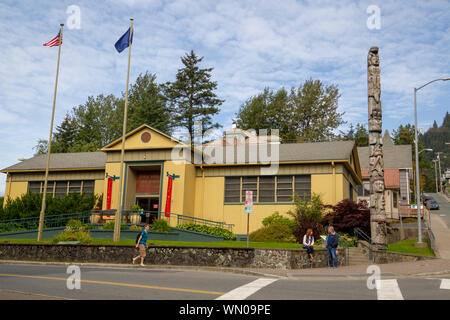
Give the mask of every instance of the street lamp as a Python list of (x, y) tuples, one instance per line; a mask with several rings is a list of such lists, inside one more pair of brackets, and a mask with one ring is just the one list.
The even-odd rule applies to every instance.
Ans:
[(430, 84), (437, 81), (446, 81), (450, 80), (450, 78), (443, 78), (439, 79), (435, 79), (423, 85), (418, 88), (414, 88), (414, 105), (415, 127), (415, 142), (416, 176), (416, 198), (417, 208), (418, 230), (418, 242), (414, 245), (417, 247), (423, 247), (427, 245), (422, 242), (421, 212), (420, 193), (419, 170), (419, 163), (418, 140), (418, 134), (417, 130), (418, 126), (417, 119), (417, 108), (416, 97), (417, 91)]

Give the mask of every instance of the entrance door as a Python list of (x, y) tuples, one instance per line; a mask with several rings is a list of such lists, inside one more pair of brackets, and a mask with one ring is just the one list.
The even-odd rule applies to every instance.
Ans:
[(145, 212), (145, 214), (141, 216), (141, 223), (147, 223), (151, 224), (154, 220), (158, 218), (159, 206), (159, 198), (157, 197), (144, 197), (142, 198), (138, 198), (136, 199), (137, 203)]

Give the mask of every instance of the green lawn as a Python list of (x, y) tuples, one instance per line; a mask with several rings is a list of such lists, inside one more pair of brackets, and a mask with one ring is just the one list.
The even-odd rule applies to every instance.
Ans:
[[(412, 254), (419, 255), (430, 256), (434, 257), (435, 255), (429, 246), (425, 248), (418, 248), (414, 247), (414, 243), (416, 243), (418, 239), (413, 239), (411, 240), (406, 240), (394, 243), (388, 245), (388, 251), (396, 252), (401, 253)], [(428, 243), (428, 239), (423, 239), (424, 242)]]
[[(150, 240), (147, 245), (172, 246), (185, 246), (208, 247), (235, 247), (246, 248), (246, 241), (231, 241), (209, 242), (193, 242), (171, 241), (166, 241)], [(265, 242), (249, 242), (249, 247), (254, 248), (274, 248), (297, 249), (301, 249), (303, 245), (296, 243)], [(111, 239), (94, 239), (92, 243), (94, 245), (135, 245), (135, 240), (131, 239), (123, 239), (116, 243)], [(38, 242), (34, 239), (0, 239), (0, 243), (36, 244), (38, 243), (47, 244), (51, 244), (53, 240), (49, 239)]]

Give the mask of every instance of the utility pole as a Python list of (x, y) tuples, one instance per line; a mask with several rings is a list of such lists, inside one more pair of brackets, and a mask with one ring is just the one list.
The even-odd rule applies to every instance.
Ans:
[(437, 81), (449, 81), (450, 78), (441, 78), (430, 81), (423, 85), (418, 88), (414, 88), (414, 116), (415, 124), (414, 128), (415, 132), (415, 149), (416, 171), (416, 193), (417, 201), (416, 199), (417, 209), (418, 233), (418, 242), (414, 244), (417, 247), (426, 247), (426, 244), (422, 242), (422, 238), (421, 215), (421, 205), (420, 194), (419, 171), (419, 160), (418, 143), (419, 145), (418, 136), (418, 132), (417, 109), (417, 91), (430, 84)]
[(439, 192), (442, 193), (442, 189), (441, 172), (440, 157), (440, 154), (443, 152), (437, 152), (437, 157), (439, 168), (438, 166), (439, 172), (438, 171), (439, 175)]
[(438, 193), (438, 183), (437, 168), (437, 161), (439, 160), (435, 159), (431, 161), (434, 163), (435, 173), (435, 177), (436, 189), (436, 193)]

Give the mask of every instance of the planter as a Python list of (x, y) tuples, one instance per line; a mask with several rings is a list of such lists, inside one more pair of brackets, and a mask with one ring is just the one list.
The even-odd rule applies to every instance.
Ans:
[(130, 223), (132, 224), (136, 224), (134, 225), (140, 224), (141, 220), (141, 218), (139, 214), (132, 214), (134, 215), (130, 215)]
[(92, 214), (90, 217), (90, 223), (95, 224), (99, 223), (100, 221), (100, 215), (98, 214)]

